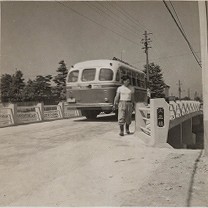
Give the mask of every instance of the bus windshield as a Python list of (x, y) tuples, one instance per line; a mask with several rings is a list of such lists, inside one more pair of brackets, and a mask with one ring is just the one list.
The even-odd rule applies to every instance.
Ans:
[(77, 82), (78, 80), (79, 71), (77, 70), (70, 72), (68, 79), (68, 82)]
[(93, 81), (95, 79), (96, 69), (94, 68), (88, 68), (90, 69), (85, 69), (83, 70), (81, 80), (84, 82), (89, 81)]
[(111, 69), (107, 68), (102, 68), (100, 69), (99, 80), (102, 81), (111, 81), (113, 78), (113, 71)]

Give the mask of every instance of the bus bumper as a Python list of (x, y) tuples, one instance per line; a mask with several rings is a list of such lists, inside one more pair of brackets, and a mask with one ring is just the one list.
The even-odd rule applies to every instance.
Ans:
[(90, 104), (86, 104), (85, 102), (85, 104), (77, 103), (76, 104), (68, 103), (67, 106), (67, 108), (82, 110), (92, 110), (107, 111), (112, 111), (113, 104), (105, 103)]

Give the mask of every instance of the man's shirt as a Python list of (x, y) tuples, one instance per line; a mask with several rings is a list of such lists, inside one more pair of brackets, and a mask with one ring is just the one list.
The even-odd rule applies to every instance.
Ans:
[(134, 92), (135, 91), (133, 87), (131, 86), (126, 87), (126, 86), (123, 85), (117, 88), (117, 93), (121, 94), (120, 95), (120, 101), (131, 101), (132, 99), (132, 95)]

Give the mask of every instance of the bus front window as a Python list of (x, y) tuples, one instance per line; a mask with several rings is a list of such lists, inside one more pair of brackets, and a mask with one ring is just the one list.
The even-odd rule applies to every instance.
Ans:
[(75, 71), (70, 72), (68, 79), (68, 82), (77, 82), (78, 80), (79, 71), (77, 70)]
[(101, 68), (99, 76), (99, 80), (102, 81), (111, 81), (113, 78), (113, 71), (111, 69), (107, 68)]
[(88, 69), (84, 69), (82, 73), (82, 78), (81, 79), (83, 82), (92, 81), (96, 78), (95, 77), (96, 69), (94, 68), (90, 68)]

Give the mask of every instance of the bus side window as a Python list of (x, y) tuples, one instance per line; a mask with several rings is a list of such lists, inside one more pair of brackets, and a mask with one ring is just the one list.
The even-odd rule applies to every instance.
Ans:
[(137, 77), (137, 83), (140, 88), (141, 86), (140, 73), (139, 74), (138, 72)]
[(78, 80), (79, 71), (77, 70), (70, 72), (68, 79), (68, 82), (77, 82)]
[(132, 72), (132, 84), (133, 86), (137, 86), (136, 77), (136, 73), (134, 72)]
[(127, 69), (123, 67), (120, 67), (118, 71), (118, 72), (120, 76), (118, 81), (122, 82), (121, 81), (122, 76), (128, 75), (127, 74)]
[(145, 81), (144, 74), (141, 74), (140, 78), (141, 76), (141, 87), (143, 87), (144, 89), (145, 85)]
[(119, 69), (116, 74), (116, 81), (120, 81), (121, 79), (121, 71)]

